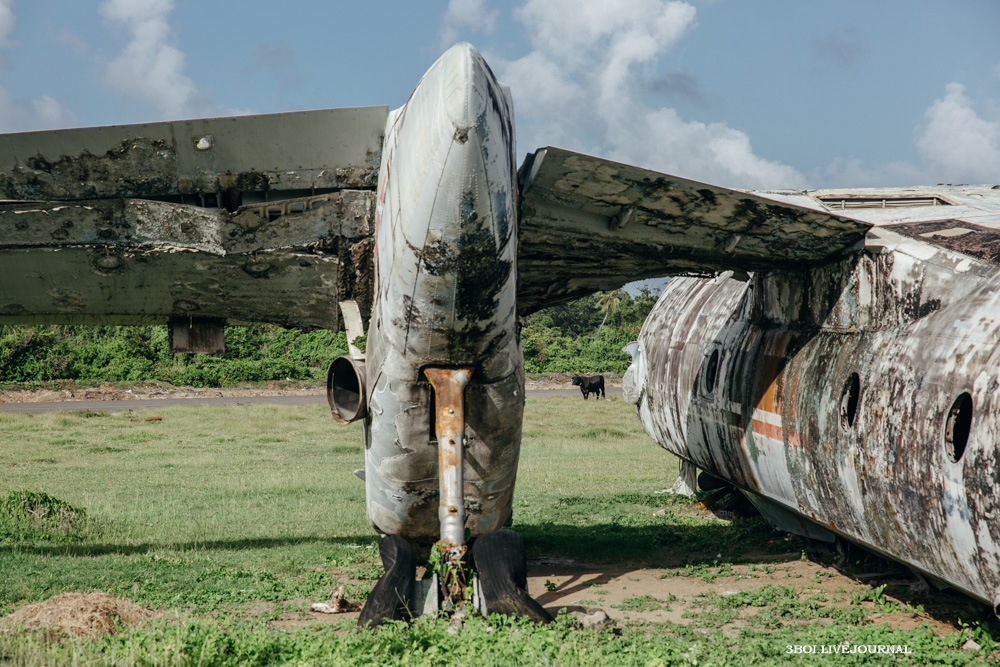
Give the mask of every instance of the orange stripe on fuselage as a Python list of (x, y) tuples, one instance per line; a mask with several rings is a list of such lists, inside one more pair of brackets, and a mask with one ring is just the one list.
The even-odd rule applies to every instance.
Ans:
[[(785, 441), (780, 395), (777, 390), (778, 380), (782, 363), (785, 359), (785, 353), (789, 335), (787, 331), (776, 336), (770, 337), (765, 343), (764, 361), (761, 367), (761, 379), (767, 384), (755, 406), (757, 410), (774, 415), (779, 425), (769, 424), (755, 418), (752, 422), (752, 429), (755, 434), (779, 441)], [(787, 444), (791, 446), (800, 446), (800, 438), (797, 432), (792, 431), (787, 433)]]
[(782, 431), (781, 427), (770, 424), (754, 419), (752, 422), (752, 429), (755, 434), (779, 441), (783, 440)]

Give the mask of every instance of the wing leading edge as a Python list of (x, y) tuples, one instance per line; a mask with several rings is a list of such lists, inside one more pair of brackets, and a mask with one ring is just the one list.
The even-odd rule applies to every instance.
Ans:
[(810, 208), (801, 207), (769, 198), (766, 193), (727, 189), (552, 147), (530, 154), (518, 173), (521, 191), (519, 229), (519, 311), (524, 314), (601, 290), (614, 289), (634, 280), (680, 274), (705, 274), (725, 270), (752, 271), (792, 267), (824, 261), (859, 246), (871, 225)]

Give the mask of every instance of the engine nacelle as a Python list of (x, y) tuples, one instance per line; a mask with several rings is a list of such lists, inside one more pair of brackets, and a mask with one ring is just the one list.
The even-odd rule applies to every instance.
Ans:
[(341, 356), (333, 361), (328, 371), (327, 382), (327, 398), (334, 418), (345, 425), (363, 417), (367, 408), (365, 362), (357, 361), (348, 356)]

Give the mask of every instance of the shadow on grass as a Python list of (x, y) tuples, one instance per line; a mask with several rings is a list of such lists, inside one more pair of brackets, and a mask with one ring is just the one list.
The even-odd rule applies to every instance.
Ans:
[(312, 536), (193, 541), (176, 543), (108, 544), (68, 543), (49, 544), (9, 545), (0, 546), (0, 555), (7, 553), (27, 553), (44, 556), (77, 556), (81, 557), (111, 555), (121, 555), (128, 556), (165, 550), (180, 551), (233, 551), (277, 548), (312, 543), (324, 543), (334, 545), (351, 545), (376, 546), (378, 537), (374, 534), (328, 537)]
[[(630, 571), (639, 569), (732, 564), (778, 565), (801, 560), (804, 553), (815, 565), (832, 567), (845, 577), (873, 588), (884, 586), (885, 593), (913, 608), (922, 608), (927, 615), (940, 622), (956, 625), (976, 623), (988, 628), (994, 637), (1000, 638), (1000, 624), (989, 605), (952, 589), (920, 590), (920, 581), (901, 564), (886, 560), (856, 545), (851, 545), (851, 563), (839, 562), (837, 551), (832, 546), (797, 537), (777, 535), (761, 518), (745, 517), (726, 525), (696, 525), (674, 524), (624, 526), (613, 522), (581, 526), (552, 523), (517, 525), (513, 526), (523, 537), (529, 560), (550, 557), (569, 559), (572, 564), (560, 564), (557, 568), (571, 570), (576, 577), (560, 586), (558, 598), (603, 584)], [(543, 605), (555, 596), (544, 593), (536, 598)]]
[(761, 519), (747, 518), (728, 525), (697, 525), (669, 524), (630, 526), (612, 522), (581, 526), (552, 523), (514, 525), (524, 539), (529, 558), (541, 556), (555, 556), (573, 559), (578, 562), (654, 567), (673, 567), (717, 561), (752, 562), (754, 557), (788, 551), (788, 544), (776, 542), (769, 526)]

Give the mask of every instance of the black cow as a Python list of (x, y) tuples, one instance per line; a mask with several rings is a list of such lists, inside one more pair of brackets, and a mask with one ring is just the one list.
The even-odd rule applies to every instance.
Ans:
[(587, 400), (590, 393), (594, 393), (596, 398), (606, 397), (604, 379), (602, 375), (574, 375), (572, 378), (572, 384), (580, 387), (584, 399)]

